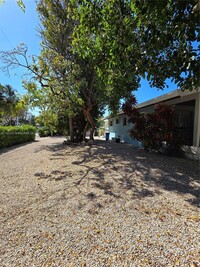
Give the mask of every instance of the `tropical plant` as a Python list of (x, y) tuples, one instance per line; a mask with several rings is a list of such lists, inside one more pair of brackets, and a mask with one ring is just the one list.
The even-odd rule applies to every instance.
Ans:
[(16, 106), (19, 100), (18, 96), (16, 94), (15, 90), (9, 85), (4, 85), (6, 86), (1, 86), (0, 101), (0, 109), (1, 119), (4, 120), (5, 124), (10, 125), (15, 124), (14, 118), (15, 116)]
[(33, 115), (29, 112), (28, 107), (28, 105), (25, 97), (23, 96), (19, 96), (15, 90), (9, 85), (4, 86), (0, 84), (0, 123), (3, 125), (7, 125), (28, 124), (33, 124), (34, 126), (34, 119)]
[(141, 142), (146, 150), (150, 150), (154, 149), (158, 151), (162, 151), (170, 155), (183, 155), (181, 148), (184, 143), (184, 135), (177, 131), (174, 123), (175, 121), (175, 111), (172, 106), (169, 106), (163, 103), (156, 104), (154, 113), (141, 113), (136, 107), (137, 102), (135, 97), (131, 96), (123, 105), (123, 109), (124, 113), (128, 116), (130, 121), (134, 124), (133, 128), (130, 131), (130, 136), (134, 139), (136, 139)]

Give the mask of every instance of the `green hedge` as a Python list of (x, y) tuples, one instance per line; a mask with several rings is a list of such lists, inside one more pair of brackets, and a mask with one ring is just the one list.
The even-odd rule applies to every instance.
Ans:
[(35, 127), (28, 125), (25, 125), (21, 126), (0, 126), (0, 148), (3, 148), (14, 145), (30, 141), (34, 141), (35, 139), (35, 135), (36, 131)]

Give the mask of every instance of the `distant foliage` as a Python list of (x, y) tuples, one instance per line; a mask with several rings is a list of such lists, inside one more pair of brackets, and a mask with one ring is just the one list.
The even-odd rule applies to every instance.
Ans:
[(0, 84), (0, 125), (5, 126), (15, 126), (19, 125), (28, 124), (34, 125), (35, 123), (35, 119), (33, 115), (28, 111), (28, 105), (26, 100), (25, 97), (20, 97), (17, 92), (10, 85), (6, 85), (4, 86)]
[(51, 131), (49, 127), (45, 126), (42, 127), (38, 129), (38, 133), (40, 137), (44, 137), (51, 136)]
[(3, 148), (18, 144), (30, 141), (34, 141), (35, 139), (35, 135), (36, 131), (35, 127), (27, 125), (23, 125), (25, 126), (0, 126), (0, 148)]
[(146, 150), (150, 150), (154, 149), (158, 151), (161, 151), (173, 156), (174, 155), (180, 156), (184, 152), (182, 152), (181, 148), (184, 142), (184, 137), (180, 135), (177, 131), (174, 124), (175, 118), (175, 112), (173, 107), (167, 105), (162, 103), (157, 104), (155, 107), (155, 112), (148, 114), (144, 113), (140, 113), (138, 109), (137, 110), (135, 106), (137, 102), (135, 97), (131, 96), (125, 103), (122, 108), (125, 114), (130, 117), (130, 121), (135, 125), (130, 131), (130, 136), (135, 139), (139, 140), (143, 145)]

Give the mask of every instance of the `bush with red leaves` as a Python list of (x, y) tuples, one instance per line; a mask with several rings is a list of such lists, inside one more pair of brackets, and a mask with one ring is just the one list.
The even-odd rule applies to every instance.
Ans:
[(150, 114), (146, 113), (140, 113), (136, 106), (137, 101), (134, 95), (130, 97), (130, 98), (126, 100), (122, 107), (123, 112), (128, 116), (130, 121), (135, 125), (130, 131), (130, 136), (134, 139), (136, 139), (141, 142), (146, 150), (150, 150), (154, 149), (158, 151), (161, 151), (173, 156), (175, 155), (180, 156), (184, 155), (181, 149), (184, 140), (180, 133), (177, 133), (175, 127), (174, 123), (175, 113), (174, 108), (163, 103), (155, 104), (155, 112)]

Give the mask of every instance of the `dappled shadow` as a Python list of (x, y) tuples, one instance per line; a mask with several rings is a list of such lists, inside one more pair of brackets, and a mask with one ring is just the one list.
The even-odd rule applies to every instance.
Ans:
[(55, 171), (52, 171), (48, 174), (43, 173), (45, 172), (39, 172), (35, 173), (35, 176), (38, 177), (38, 180), (43, 179), (51, 181), (53, 180), (58, 181), (69, 178), (70, 177), (72, 177), (73, 173), (69, 171), (65, 171), (53, 170)]
[(101, 182), (97, 183), (93, 183), (93, 186), (101, 190), (102, 190), (105, 195), (109, 195), (117, 198), (120, 196), (118, 195), (116, 195), (116, 194), (112, 192), (113, 184), (108, 182), (106, 182), (102, 181), (104, 182), (99, 183)]
[(65, 146), (63, 143), (52, 143), (54, 144), (46, 145), (41, 145), (37, 150), (36, 149), (34, 153), (36, 153), (40, 152), (44, 150), (52, 152), (59, 152), (57, 153), (62, 155), (61, 151), (62, 152), (64, 150)]
[(39, 179), (43, 179), (59, 181), (65, 181), (68, 177), (67, 184), (63, 184), (66, 193), (70, 187), (70, 192), (74, 192), (71, 197), (76, 196), (78, 191), (79, 197), (83, 196), (84, 201), (92, 201), (97, 206), (102, 207), (104, 202), (108, 203), (114, 199), (138, 199), (151, 198), (166, 191), (171, 191), (184, 196), (186, 200), (192, 205), (200, 207), (200, 185), (199, 176), (200, 172), (199, 163), (191, 160), (177, 158), (173, 158), (154, 153), (147, 152), (142, 149), (128, 145), (102, 141), (95, 141), (94, 145), (75, 145), (53, 144), (49, 146), (42, 146), (41, 148), (52, 152), (50, 158), (52, 160), (64, 158), (68, 163), (69, 170), (55, 170), (48, 174), (35, 174)]

